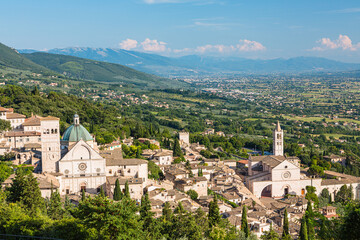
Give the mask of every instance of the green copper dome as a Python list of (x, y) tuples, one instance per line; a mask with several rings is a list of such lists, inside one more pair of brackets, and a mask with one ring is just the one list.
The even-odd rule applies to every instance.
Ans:
[(76, 113), (74, 116), (74, 124), (67, 128), (63, 135), (63, 136), (62, 140), (65, 141), (73, 142), (77, 142), (81, 139), (85, 141), (92, 141), (93, 139), (89, 132), (86, 129), (86, 128), (81, 125), (79, 121), (79, 117)]

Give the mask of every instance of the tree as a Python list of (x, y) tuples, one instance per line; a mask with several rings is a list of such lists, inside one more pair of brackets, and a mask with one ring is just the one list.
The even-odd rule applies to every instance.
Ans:
[(246, 238), (249, 237), (250, 232), (247, 219), (247, 209), (246, 205), (244, 205), (242, 210), (241, 227), (241, 231), (245, 233)]
[(100, 194), (99, 192), (100, 197), (105, 197), (105, 193), (102, 185), (100, 188)]
[(27, 210), (34, 212), (38, 209), (43, 210), (45, 209), (45, 205), (44, 200), (41, 195), (41, 193), (37, 179), (33, 176), (32, 172), (26, 169), (18, 168), (15, 177), (11, 186), (8, 190), (9, 192), (8, 201), (13, 202), (19, 202), (24, 205)]
[(210, 227), (214, 227), (216, 225), (220, 222), (220, 216), (218, 203), (216, 194), (215, 194), (213, 199), (209, 204), (209, 210), (208, 217), (209, 225)]
[(54, 193), (52, 189), (51, 191), (51, 195), (50, 200), (47, 211), (49, 217), (55, 220), (61, 220), (65, 212), (63, 208), (59, 192), (56, 190)]
[(10, 130), (11, 128), (11, 126), (10, 121), (0, 119), (0, 131)]
[(162, 212), (163, 219), (167, 221), (170, 221), (172, 216), (172, 210), (171, 210), (169, 202), (165, 202)]
[(347, 185), (344, 184), (337, 193), (335, 197), (335, 202), (346, 203), (348, 201), (352, 200), (353, 195), (353, 191), (352, 188), (348, 188)]
[(129, 185), (128, 181), (125, 182), (124, 195), (125, 197), (130, 199), (130, 194)]
[(290, 235), (289, 231), (289, 227), (288, 214), (286, 207), (284, 213), (283, 228), (282, 236), (283, 240), (284, 238), (289, 236)]
[(308, 230), (306, 222), (305, 215), (301, 220), (301, 226), (299, 235), (299, 239), (302, 240), (309, 240), (308, 237)]
[(119, 179), (116, 179), (114, 192), (113, 199), (113, 200), (118, 201), (122, 199), (122, 193), (120, 187)]
[(182, 150), (181, 152), (180, 144), (177, 138), (175, 138), (173, 149), (173, 156), (178, 157), (182, 157), (183, 155)]
[(324, 175), (324, 171), (323, 167), (316, 165), (317, 164), (312, 164), (309, 169), (308, 172), (308, 173), (317, 177), (319, 176), (323, 176)]
[(151, 204), (148, 195), (148, 193), (144, 194), (141, 199), (140, 214), (140, 219), (144, 222), (143, 227), (144, 230), (148, 230), (151, 225), (153, 221), (153, 217), (154, 213), (152, 212), (151, 211)]
[(86, 190), (82, 189), (82, 196), (81, 201), (84, 201), (86, 198), (85, 191)]
[(13, 169), (9, 166), (12, 166), (7, 162), (0, 162), (0, 184), (4, 181), (13, 173)]
[(180, 202), (179, 200), (178, 205), (174, 210), (174, 213), (177, 214), (181, 214), (186, 212), (183, 206), (181, 200)]
[(138, 209), (134, 201), (128, 198), (124, 198), (120, 201), (116, 202), (98, 195), (93, 198), (89, 197), (84, 200), (79, 202), (79, 205), (73, 212), (74, 217), (79, 219), (84, 225), (90, 229), (93, 228), (96, 232), (98, 236), (97, 239), (144, 239), (141, 223), (139, 220), (139, 216), (136, 214)]
[(270, 230), (266, 232), (261, 236), (261, 240), (279, 240), (280, 237), (279, 236), (274, 230), (271, 222), (270, 225)]
[(34, 95), (38, 96), (39, 95), (39, 91), (36, 85), (33, 90), (31, 92), (32, 95)]
[(310, 201), (308, 201), (307, 208), (305, 212), (305, 215), (310, 218), (313, 218), (314, 217), (314, 213), (312, 207), (312, 202)]
[(340, 235), (341, 239), (359, 239), (360, 219), (360, 203), (355, 203), (357, 204), (349, 204), (348, 206), (347, 213), (344, 219), (344, 223), (341, 226), (341, 233)]
[(316, 207), (317, 206), (318, 206), (319, 201), (316, 193), (316, 188), (313, 186), (306, 186), (306, 193), (305, 198), (309, 201), (313, 201)]
[(192, 200), (196, 200), (198, 197), (198, 193), (194, 190), (191, 189), (186, 192), (188, 195), (189, 195)]
[(201, 177), (203, 176), (203, 172), (201, 168), (199, 168), (198, 171), (198, 176)]

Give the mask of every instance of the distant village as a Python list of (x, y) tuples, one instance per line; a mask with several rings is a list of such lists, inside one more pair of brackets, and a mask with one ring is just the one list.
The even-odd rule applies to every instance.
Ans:
[[(273, 132), (273, 153), (268, 155), (250, 154), (248, 158), (235, 157), (228, 160), (206, 159), (199, 153), (207, 147), (198, 143), (190, 143), (190, 132), (178, 132), (178, 139), (185, 161), (174, 163), (173, 151), (161, 148), (160, 144), (156, 139), (139, 138), (140, 143), (148, 141), (157, 147), (153, 149), (147, 149), (142, 152), (143, 159), (127, 159), (123, 157), (122, 145), (132, 146), (136, 139), (128, 138), (103, 146), (98, 146), (95, 139), (81, 123), (81, 116), (74, 114), (73, 123), (60, 137), (59, 118), (34, 115), (28, 118), (24, 115), (15, 113), (13, 109), (0, 107), (0, 119), (10, 121), (11, 130), (2, 132), (0, 136), (0, 154), (15, 153), (14, 165), (30, 165), (34, 167), (34, 174), (37, 178), (42, 196), (49, 199), (52, 189), (56, 189), (62, 196), (67, 195), (75, 204), (80, 200), (82, 191), (89, 195), (98, 194), (102, 187), (109, 198), (113, 197), (115, 182), (119, 181), (122, 191), (128, 184), (131, 197), (139, 203), (143, 194), (148, 193), (155, 217), (161, 216), (165, 202), (169, 202), (173, 210), (180, 201), (186, 210), (193, 212), (200, 207), (206, 212), (216, 193), (221, 216), (240, 229), (243, 204), (249, 207), (248, 220), (251, 231), (259, 237), (272, 226), (276, 232), (281, 232), (285, 209), (287, 209), (291, 234), (297, 235), (300, 230), (300, 221), (309, 203), (305, 198), (307, 186), (315, 187), (318, 196), (323, 189), (328, 189), (332, 199), (344, 184), (351, 188), (355, 198), (360, 199), (360, 178), (331, 171), (325, 171), (325, 177), (319, 178), (310, 175), (307, 170), (300, 167), (300, 159), (295, 156), (285, 156), (284, 151), (284, 133), (279, 122), (276, 123)], [(163, 173), (162, 178), (157, 180), (149, 178), (149, 161), (157, 165)], [(322, 207), (322, 214), (328, 218), (336, 218), (336, 207)], [(330, 155), (323, 158), (346, 165), (344, 156)], [(225, 136), (224, 132), (207, 129), (202, 134)], [(14, 175), (12, 175), (1, 184), (3, 188), (11, 185)]]

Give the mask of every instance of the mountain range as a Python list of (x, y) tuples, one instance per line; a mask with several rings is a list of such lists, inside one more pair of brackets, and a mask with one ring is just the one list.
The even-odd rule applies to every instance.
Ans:
[(51, 75), (63, 75), (73, 79), (84, 80), (91, 80), (101, 82), (126, 84), (130, 84), (130, 86), (144, 88), (177, 88), (186, 86), (186, 83), (175, 80), (157, 76), (139, 71), (123, 65), (99, 61), (71, 56), (65, 55), (46, 53), (42, 52), (24, 53), (21, 54), (16, 50), (0, 43), (0, 69), (13, 69), (22, 70)]
[[(287, 59), (280, 58), (268, 60), (239, 58), (240, 57), (213, 57), (207, 56), (191, 55), (180, 57), (167, 57), (155, 54), (111, 48), (69, 47), (71, 48), (58, 48), (45, 51), (49, 53), (67, 55), (90, 59), (98, 61), (121, 64), (135, 69), (140, 71), (163, 76), (179, 75), (210, 74), (260, 74), (283, 73), (327, 72), (351, 71), (360, 69), (360, 64), (354, 63), (345, 63), (324, 58), (314, 57), (298, 57)], [(22, 53), (31, 53), (36, 50), (18, 50)]]

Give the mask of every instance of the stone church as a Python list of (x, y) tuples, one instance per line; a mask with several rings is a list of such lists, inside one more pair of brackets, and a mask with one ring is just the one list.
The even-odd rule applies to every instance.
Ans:
[(258, 197), (272, 197), (279, 198), (288, 194), (299, 195), (306, 195), (306, 186), (315, 186), (318, 195), (325, 188), (327, 187), (333, 198), (338, 190), (345, 184), (349, 186), (352, 184), (355, 198), (359, 198), (360, 192), (360, 178), (355, 177), (330, 171), (325, 171), (325, 178), (314, 178), (308, 174), (305, 170), (300, 168), (300, 159), (296, 157), (284, 156), (284, 133), (278, 121), (273, 132), (273, 155), (257, 156), (249, 156), (248, 176), (246, 178), (246, 185), (253, 194)]
[[(50, 185), (57, 189), (61, 195), (68, 194), (80, 194), (83, 190), (89, 193), (95, 193), (99, 192), (101, 187), (106, 190), (108, 195), (112, 195), (116, 178), (122, 183), (121, 188), (125, 188), (125, 182), (129, 182), (130, 196), (136, 199), (140, 199), (148, 178), (148, 170), (147, 161), (138, 159), (123, 159), (121, 149), (105, 152), (100, 152), (93, 136), (81, 125), (79, 116), (76, 113), (73, 118), (73, 124), (67, 128), (60, 140), (59, 118), (48, 116), (49, 117), (32, 116), (26, 119), (24, 115), (19, 115), (19, 121), (13, 121), (14, 126), (12, 130), (5, 133), (0, 137), (0, 141), (5, 152), (16, 152), (16, 158), (13, 164), (29, 164), (34, 166), (36, 175), (41, 184), (48, 187), (41, 189), (43, 197), (48, 197), (50, 193)], [(7, 120), (15, 117), (12, 109), (8, 109), (0, 108), (0, 116)], [(11, 179), (7, 182), (10, 183)]]

